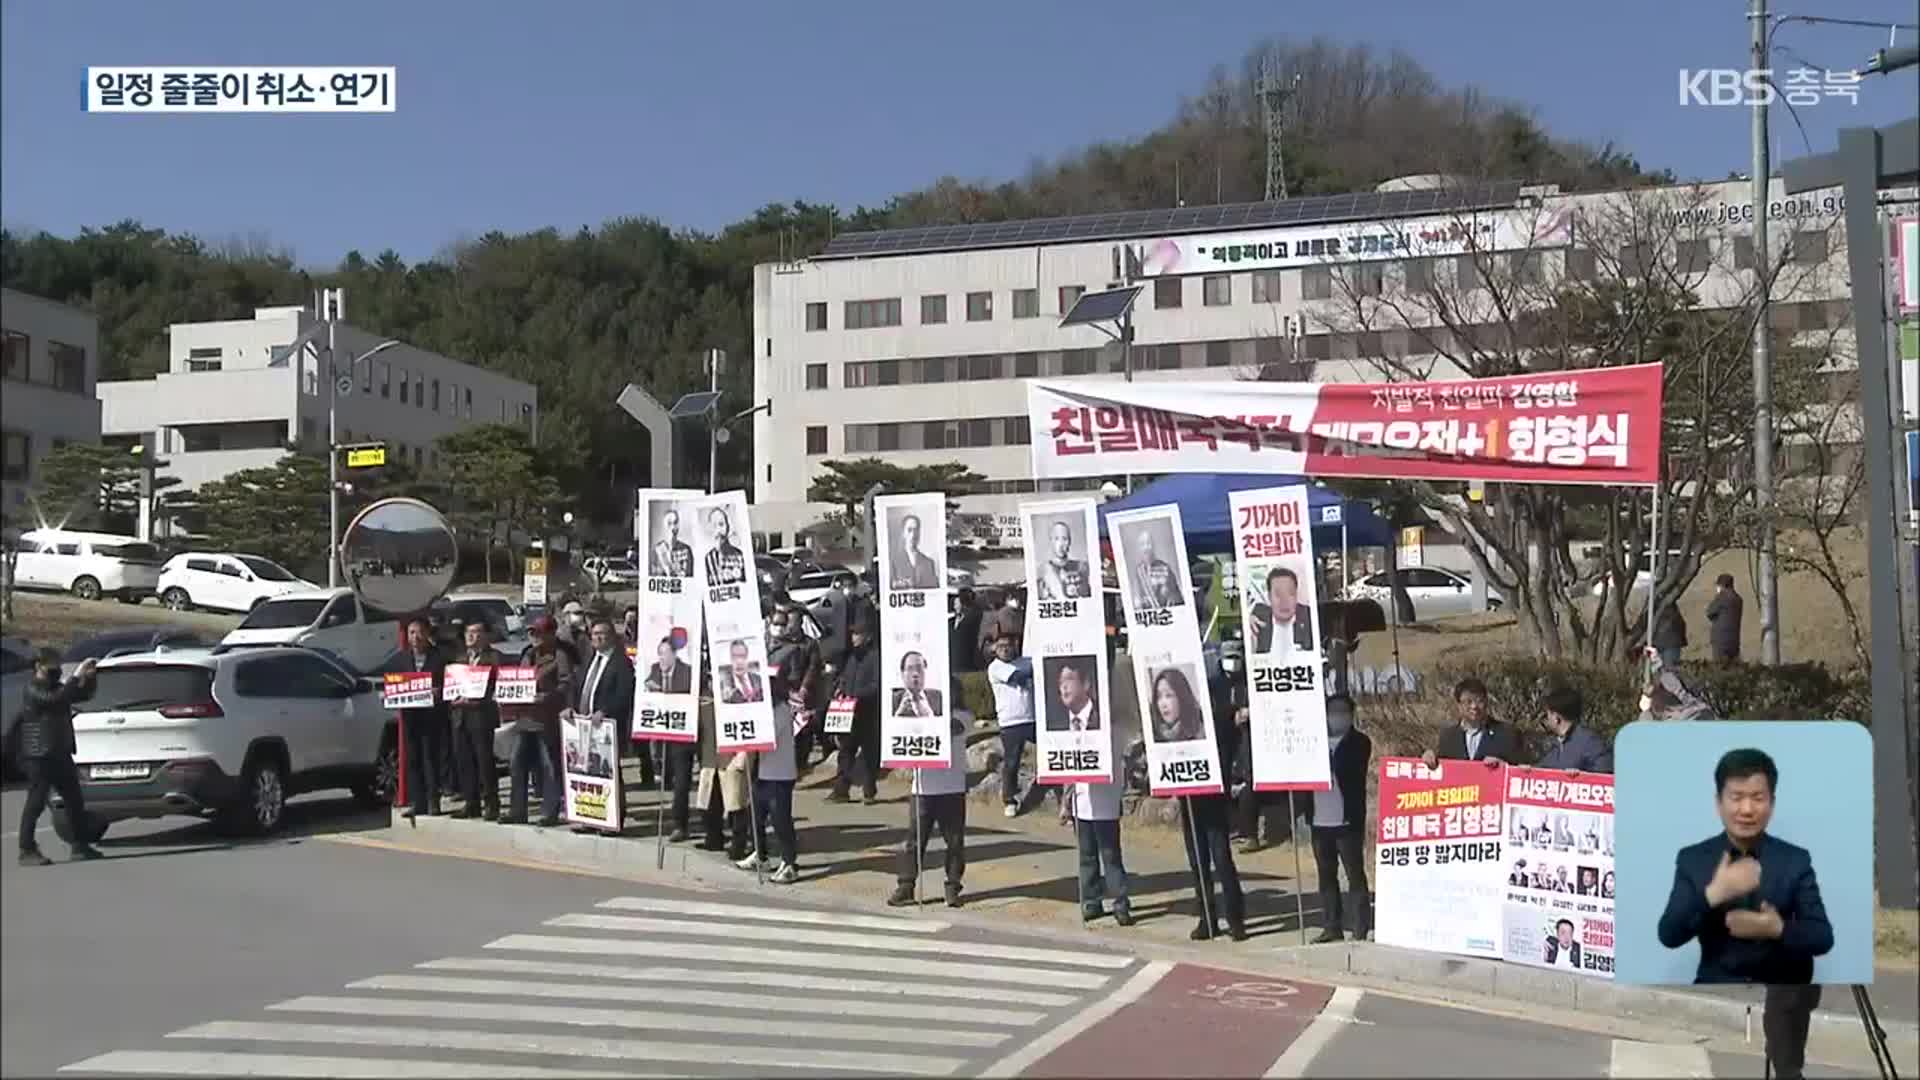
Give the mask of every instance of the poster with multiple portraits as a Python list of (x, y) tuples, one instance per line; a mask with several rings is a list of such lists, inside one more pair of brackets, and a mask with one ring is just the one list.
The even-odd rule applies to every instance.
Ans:
[(1505, 769), (1507, 830), (1504, 859), (1507, 869), (1503, 909), (1503, 958), (1510, 961), (1611, 979), (1614, 967), (1614, 917), (1613, 820), (1614, 782), (1610, 775), (1518, 767)]
[(1329, 790), (1331, 782), (1321, 647), (1314, 623), (1318, 605), (1307, 487), (1296, 485), (1228, 493), (1244, 639), (1246, 643), (1251, 741), (1252, 784), (1256, 791)]
[(622, 828), (620, 788), (622, 782), (615, 718), (603, 716), (597, 718), (567, 710), (561, 714), (561, 740), (566, 816), (571, 823), (618, 833)]
[(1110, 514), (1106, 520), (1114, 551), (1129, 633), (1129, 647), (1142, 714), (1151, 792), (1156, 798), (1221, 793), (1225, 790), (1223, 768), (1214, 734), (1214, 723), (1179, 507), (1172, 504)]
[(1031, 601), (1024, 628), (1024, 652), (1033, 662), (1036, 695), (1044, 718), (1037, 734), (1039, 784), (1112, 783), (1114, 753), (1106, 665), (1104, 600), (1095, 593), (1097, 517), (1092, 499), (1069, 499), (1022, 506), (1027, 588)]
[(949, 685), (949, 647), (946, 595), (946, 495), (934, 492), (877, 497), (874, 502), (879, 560), (882, 682), (881, 763), (884, 768), (951, 768), (952, 708), (956, 703), (947, 700)]
[(765, 622), (761, 611), (758, 577), (751, 556), (745, 492), (733, 491), (698, 497), (682, 503), (692, 521), (694, 571), (706, 625), (715, 721), (715, 750), (720, 753), (774, 750), (776, 741), (765, 636)]
[(697, 716), (700, 681), (695, 675), (703, 626), (703, 602), (692, 544), (691, 500), (703, 497), (701, 492), (679, 489), (641, 489), (636, 493), (635, 542), (643, 571), (638, 588), (635, 640), (631, 647), (637, 682), (631, 735), (634, 741), (696, 742), (698, 738)]

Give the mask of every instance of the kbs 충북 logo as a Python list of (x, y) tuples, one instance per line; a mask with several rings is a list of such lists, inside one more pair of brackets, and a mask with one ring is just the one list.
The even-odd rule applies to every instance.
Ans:
[(84, 101), (86, 112), (111, 113), (395, 113), (395, 67), (268, 67), (122, 67), (94, 66), (87, 68)]

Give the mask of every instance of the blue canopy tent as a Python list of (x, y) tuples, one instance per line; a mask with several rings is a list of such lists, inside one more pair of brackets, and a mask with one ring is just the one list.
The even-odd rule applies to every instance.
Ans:
[(1229, 492), (1306, 483), (1315, 545), (1320, 550), (1337, 549), (1341, 546), (1343, 520), (1347, 545), (1354, 547), (1391, 546), (1396, 542), (1395, 530), (1363, 501), (1347, 499), (1328, 489), (1316, 487), (1302, 477), (1270, 474), (1172, 474), (1134, 491), (1131, 495), (1108, 502), (1098, 510), (1103, 532), (1108, 513), (1173, 503), (1179, 506), (1189, 556), (1233, 551)]

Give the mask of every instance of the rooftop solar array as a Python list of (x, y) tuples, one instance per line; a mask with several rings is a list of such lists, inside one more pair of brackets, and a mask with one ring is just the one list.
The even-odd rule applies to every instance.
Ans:
[(817, 259), (837, 259), (1157, 237), (1169, 235), (1368, 220), (1498, 209), (1517, 205), (1521, 184), (1515, 181), (1475, 187), (1354, 193), (1264, 202), (1119, 212), (1044, 219), (844, 233), (833, 238)]

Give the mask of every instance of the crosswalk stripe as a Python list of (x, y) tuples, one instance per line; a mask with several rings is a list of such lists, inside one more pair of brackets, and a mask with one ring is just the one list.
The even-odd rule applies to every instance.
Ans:
[[(940, 1076), (951, 1075), (965, 1064), (963, 1059), (915, 1053), (889, 1053), (806, 1048), (789, 1045), (758, 1045), (744, 1040), (745, 1027), (735, 1024), (736, 1037), (713, 1044), (601, 1038), (578, 1034), (556, 1035), (377, 1025), (335, 1025), (229, 1021), (204, 1024), (171, 1034), (169, 1038), (285, 1043), (404, 1047), (636, 1061), (676, 1061), (745, 1068), (788, 1068)], [(763, 1035), (756, 1025), (751, 1034)]]
[(975, 958), (1058, 964), (1116, 970), (1130, 967), (1134, 962), (1131, 957), (1111, 954), (970, 942), (934, 941), (888, 937), (876, 934), (852, 933), (708, 921), (696, 922), (642, 917), (574, 914), (548, 919), (544, 925), (558, 928), (601, 930), (722, 937), (732, 940), (760, 940), (796, 945), (815, 945), (912, 953), (951, 954), (958, 951)]
[(934, 934), (951, 928), (951, 923), (936, 920), (855, 914), (792, 908), (782, 908), (646, 897), (616, 897), (597, 904), (602, 909), (652, 912), (693, 916), (708, 916), (756, 921), (815, 924), (847, 929), (857, 928), (920, 934)]
[(1686, 1044), (1667, 1044), (1615, 1039), (1612, 1043), (1608, 1077), (1624, 1080), (1651, 1077), (1712, 1079), (1714, 1074), (1709, 1052), (1702, 1046)]
[(1263, 1074), (1266, 1079), (1308, 1076), (1310, 1067), (1345, 1024), (1352, 1021), (1363, 991), (1350, 987), (1342, 987), (1334, 990), (1329, 1000), (1319, 1013)]
[(1104, 985), (1110, 976), (1089, 972), (1049, 970), (960, 962), (828, 952), (785, 952), (755, 947), (644, 939), (620, 939), (550, 935), (513, 934), (487, 944), (488, 949), (584, 954), (640, 956), (785, 967), (812, 968), (842, 972), (869, 971), (1020, 985), (1045, 985), (1065, 988), (1092, 989)]
[(930, 1028), (918, 1025), (879, 1026), (831, 1022), (789, 1022), (760, 1018), (744, 1021), (739, 1017), (624, 1009), (609, 1009), (456, 1001), (318, 996), (301, 997), (267, 1007), (270, 1011), (335, 1013), (347, 1015), (560, 1024), (680, 1032), (703, 1032), (733, 1035), (747, 1029), (762, 1037), (831, 1038), (888, 1043), (950, 1046), (993, 1047), (1007, 1041), (1006, 1033)]
[(155, 1074), (171, 1076), (345, 1078), (360, 1080), (399, 1078), (406, 1080), (508, 1080), (512, 1078), (611, 1078), (664, 1077), (671, 1075), (583, 1069), (568, 1069), (483, 1063), (328, 1056), (179, 1051), (116, 1051), (64, 1067), (60, 1071), (93, 1074)]
[[(598, 1000), (608, 1002), (623, 1001), (684, 1007), (695, 1006), (826, 1016), (834, 1015), (1021, 1026), (1032, 1026), (1045, 1016), (1044, 1012), (945, 1005), (899, 1003), (882, 999), (830, 998), (809, 996), (789, 998), (763, 993), (733, 993), (658, 987), (609, 986), (582, 982), (561, 983), (500, 979), (495, 980), (413, 975), (383, 975), (348, 984), (347, 989)], [(734, 985), (753, 985), (748, 979), (739, 978)]]
[(1080, 999), (1072, 995), (1013, 988), (984, 988), (933, 982), (855, 979), (787, 973), (781, 971), (616, 965), (522, 960), (499, 957), (457, 957), (435, 960), (416, 965), (419, 969), (478, 972), (490, 972), (647, 982), (651, 985), (757, 986), (762, 988), (975, 1000), (987, 994), (1000, 1003), (1054, 1008), (1071, 1005)]

